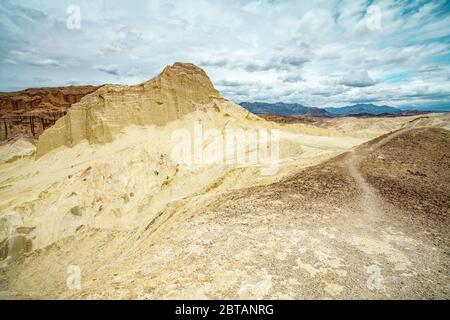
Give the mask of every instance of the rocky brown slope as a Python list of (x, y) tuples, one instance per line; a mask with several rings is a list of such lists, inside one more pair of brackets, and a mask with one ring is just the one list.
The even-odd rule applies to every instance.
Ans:
[[(448, 299), (450, 295), (448, 286), (450, 262), (448, 257), (450, 222), (449, 188), (450, 184), (450, 134), (448, 130), (433, 128), (412, 128), (385, 135), (359, 147), (354, 151), (299, 173), (281, 182), (265, 187), (252, 188), (234, 195), (229, 195), (227, 201), (217, 200), (218, 206), (213, 212), (228, 212), (236, 224), (242, 212), (255, 212), (258, 221), (268, 220), (269, 229), (282, 241), (286, 241), (283, 229), (307, 230), (307, 239), (299, 237), (297, 244), (303, 253), (289, 252), (286, 260), (278, 265), (273, 265), (269, 256), (262, 258), (261, 263), (266, 265), (281, 287), (272, 286), (275, 293), (290, 283), (289, 279), (296, 279), (297, 297), (312, 298), (338, 297), (343, 298), (441, 298)], [(380, 274), (380, 286), (370, 287), (370, 270), (377, 270)]]
[(80, 101), (82, 97), (95, 91), (99, 87), (91, 86), (71, 86), (69, 87), (45, 88), (39, 88), (29, 89), (17, 92), (5, 93), (0, 93), (0, 141), (21, 136), (28, 136), (36, 138), (46, 129), (53, 125), (57, 120), (66, 114), (71, 105)]
[(450, 228), (450, 131), (436, 128), (421, 128), (401, 131), (397, 134), (391, 135), (383, 145), (377, 146), (378, 142), (384, 138), (376, 139), (367, 146), (374, 149), (361, 163), (361, 170), (367, 180), (377, 191), (386, 202), (401, 209), (405, 215), (405, 219), (419, 221), (423, 224), (423, 230), (433, 230), (436, 236), (435, 241), (443, 241), (440, 235), (436, 234), (437, 230), (448, 233)]
[(137, 86), (105, 85), (93, 94), (86, 97), (72, 106), (67, 115), (56, 122), (54, 126), (45, 132), (39, 139), (37, 150), (38, 157), (60, 146), (73, 146), (85, 139), (92, 143), (104, 143), (111, 142), (117, 133), (126, 126), (135, 125), (164, 125), (196, 110), (197, 106), (207, 103), (215, 99), (223, 99), (213, 85), (209, 78), (203, 70), (190, 63), (176, 63), (172, 66), (166, 67), (162, 73), (154, 78)]

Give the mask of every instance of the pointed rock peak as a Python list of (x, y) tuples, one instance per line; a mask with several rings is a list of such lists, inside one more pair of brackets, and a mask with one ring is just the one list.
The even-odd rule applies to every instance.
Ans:
[(206, 81), (211, 82), (209, 78), (204, 70), (191, 63), (187, 63), (177, 62), (171, 66), (167, 66), (159, 76), (162, 77), (167, 77), (165, 76), (171, 77), (184, 76), (193, 77), (197, 76), (198, 77), (203, 77)]
[(204, 70), (191, 63), (176, 62), (173, 65), (165, 67), (163, 71), (156, 77), (144, 83), (145, 88), (146, 87), (150, 86), (154, 88), (158, 88), (163, 91), (169, 89), (179, 95), (185, 95), (194, 102), (200, 103), (204, 103), (212, 97), (221, 98), (220, 94), (214, 87), (212, 82)]
[(197, 66), (191, 63), (176, 62), (172, 66), (168, 66), (164, 69), (166, 70), (174, 72), (184, 72), (190, 74), (194, 74), (196, 73), (206, 75), (205, 71)]
[(182, 77), (201, 82), (202, 80), (206, 86), (214, 87), (210, 79), (204, 70), (197, 66), (191, 63), (177, 62), (170, 66), (167, 66), (159, 76), (160, 77), (164, 77), (173, 78)]

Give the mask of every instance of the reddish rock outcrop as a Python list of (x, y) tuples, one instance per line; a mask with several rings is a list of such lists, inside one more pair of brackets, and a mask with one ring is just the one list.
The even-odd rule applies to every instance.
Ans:
[(95, 91), (100, 87), (93, 86), (71, 86), (69, 87), (41, 88), (29, 89), (17, 92), (5, 93), (0, 93), (0, 141), (5, 140), (19, 136), (28, 136), (36, 138), (47, 128), (51, 126), (60, 118), (65, 115), (72, 104), (80, 101), (82, 97)]

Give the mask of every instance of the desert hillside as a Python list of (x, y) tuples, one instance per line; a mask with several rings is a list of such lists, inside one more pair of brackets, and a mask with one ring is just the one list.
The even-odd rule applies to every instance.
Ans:
[[(0, 298), (70, 298), (205, 299), (396, 298), (449, 298), (448, 285), (449, 211), (450, 117), (444, 114), (368, 119), (343, 118), (315, 123), (276, 123), (256, 116), (221, 96), (203, 70), (191, 64), (177, 63), (166, 68), (155, 78), (136, 86), (106, 85), (85, 96), (39, 138), (37, 146), (23, 138), (0, 146)], [(229, 132), (277, 132), (277, 143), (254, 150), (255, 144), (243, 144), (244, 161), (233, 161), (236, 153), (214, 153), (217, 139)], [(202, 161), (179, 161), (173, 154), (180, 133), (195, 137), (199, 129), (215, 133), (193, 141), (189, 148), (203, 155)], [(81, 269), (81, 287), (75, 290), (67, 287), (67, 271), (71, 265)], [(276, 154), (276, 158), (265, 159), (262, 155)]]

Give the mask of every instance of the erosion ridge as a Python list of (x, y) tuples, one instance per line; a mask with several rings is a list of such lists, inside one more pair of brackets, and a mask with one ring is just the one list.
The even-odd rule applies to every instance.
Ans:
[(104, 143), (111, 142), (116, 134), (124, 127), (130, 125), (163, 125), (195, 110), (196, 106), (207, 103), (213, 98), (220, 99), (221, 97), (204, 71), (192, 64), (182, 63), (176, 63), (172, 66), (166, 67), (162, 73), (153, 79), (136, 86), (106, 85), (93, 93), (85, 97), (79, 102), (73, 105), (66, 116), (58, 120), (53, 127), (46, 131), (40, 136), (37, 148), (37, 158), (50, 151), (61, 146), (72, 147), (86, 138), (90, 143)]
[(93, 92), (99, 88), (96, 86), (68, 86), (70, 87), (50, 88), (36, 88), (23, 90), (18, 92), (0, 93), (0, 141), (21, 136), (27, 136), (36, 138), (46, 129), (50, 127), (60, 118), (65, 115), (72, 104), (80, 101), (82, 97)]

